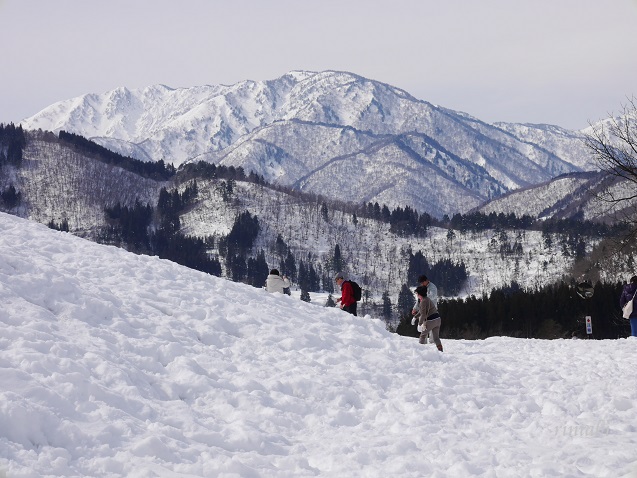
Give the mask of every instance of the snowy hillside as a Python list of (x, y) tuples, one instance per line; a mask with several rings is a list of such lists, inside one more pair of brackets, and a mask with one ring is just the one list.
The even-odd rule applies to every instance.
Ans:
[[(583, 187), (590, 193), (591, 174), (572, 174), (561, 176), (544, 184), (539, 185), (514, 191), (483, 205), (476, 209), (486, 214), (493, 213), (513, 213), (519, 216), (526, 215), (537, 217), (546, 217), (546, 211), (552, 209), (556, 203), (556, 198), (563, 199), (569, 199), (571, 204), (574, 202), (574, 194)], [(593, 179), (598, 182), (601, 176), (596, 174)], [(587, 196), (586, 200), (591, 201), (591, 197)]]
[[(587, 172), (562, 175), (546, 183), (513, 191), (482, 205), (475, 210), (485, 214), (495, 213), (514, 214), (518, 216), (527, 215), (544, 219), (549, 218), (559, 219), (576, 217), (585, 220), (613, 223), (624, 220), (632, 221), (635, 201), (631, 182), (600, 172)], [(617, 202), (617, 198), (625, 198), (623, 202)]]
[(228, 86), (216, 85), (174, 89), (162, 85), (133, 90), (120, 88), (101, 94), (90, 94), (53, 104), (20, 124), (26, 129), (63, 130), (82, 135), (118, 152), (146, 161), (162, 159), (177, 166), (186, 162), (202, 159), (255, 172), (269, 181), (314, 193), (339, 193), (351, 201), (384, 203), (394, 207), (406, 205), (438, 217), (466, 211), (507, 191), (546, 181), (560, 174), (594, 168), (587, 159), (581, 133), (551, 127), (531, 128), (518, 125), (490, 125), (466, 114), (443, 108), (415, 98), (403, 90), (347, 72), (327, 71), (323, 72), (292, 72), (271, 81), (246, 81)]
[[(448, 238), (448, 229), (431, 227), (426, 237), (400, 236), (391, 232), (389, 224), (362, 217), (354, 223), (352, 215), (337, 209), (330, 209), (325, 220), (320, 213), (320, 203), (297, 198), (246, 182), (236, 182), (234, 200), (230, 203), (224, 202), (215, 182), (199, 181), (199, 201), (181, 217), (183, 232), (191, 236), (200, 237), (229, 234), (236, 216), (245, 210), (260, 218), (262, 230), (255, 244), (255, 250), (264, 249), (268, 264), (279, 265), (279, 260), (274, 252), (274, 241), (279, 234), (300, 261), (312, 254), (316, 268), (331, 261), (335, 245), (339, 245), (348, 272), (368, 290), (377, 301), (387, 289), (395, 304), (402, 284), (407, 283), (409, 253), (422, 252), (430, 264), (447, 259), (454, 263), (465, 263), (469, 277), (467, 283), (459, 296), (489, 294), (494, 287), (503, 287), (515, 281), (529, 288), (539, 287), (556, 282), (565, 277), (570, 280), (569, 271), (574, 259), (563, 254), (558, 240), (549, 246), (545, 245), (540, 231), (508, 231), (456, 232), (453, 239)], [(502, 254), (502, 249), (519, 251), (511, 254)], [(598, 240), (590, 238), (589, 249)]]
[[(422, 252), (431, 265), (442, 260), (465, 263), (469, 279), (460, 296), (489, 294), (492, 288), (505, 286), (515, 281), (529, 288), (553, 283), (565, 276), (570, 279), (570, 268), (574, 259), (563, 255), (558, 237), (551, 245), (546, 246), (539, 231), (480, 232), (476, 233), (456, 231), (454, 239), (449, 239), (445, 228), (431, 227), (426, 237), (400, 236), (391, 232), (389, 224), (360, 216), (355, 222), (352, 214), (329, 203), (327, 215), (321, 215), (322, 200), (294, 195), (244, 181), (235, 181), (231, 198), (227, 194), (227, 182), (221, 179), (207, 180), (199, 178), (197, 199), (183, 213), (180, 219), (183, 234), (196, 237), (215, 236), (215, 246), (209, 252), (219, 254), (218, 239), (229, 233), (237, 216), (246, 210), (258, 217), (261, 230), (256, 241), (253, 256), (263, 249), (269, 267), (277, 267), (282, 263), (274, 245), (279, 234), (290, 248), (297, 264), (311, 262), (318, 271), (331, 261), (336, 244), (340, 247), (349, 273), (363, 284), (377, 301), (386, 290), (395, 305), (401, 287), (407, 280), (409, 253)], [(21, 167), (8, 165), (0, 169), (0, 191), (12, 185), (20, 192), (22, 201), (10, 212), (44, 224), (68, 222), (70, 232), (96, 240), (108, 223), (103, 209), (118, 204), (131, 207), (137, 202), (156, 206), (161, 187), (171, 190), (177, 185), (170, 181), (155, 181), (86, 155), (47, 133), (27, 133), (27, 142)], [(192, 182), (179, 182), (182, 191)], [(587, 240), (588, 250), (597, 240)]]
[(532, 144), (552, 153), (561, 158), (568, 158), (568, 161), (576, 165), (584, 171), (588, 171), (596, 169), (585, 143), (585, 139), (587, 130), (581, 131), (572, 131), (552, 125), (521, 124), (505, 123), (495, 123), (494, 125), (522, 141)]
[(630, 477), (637, 473), (635, 338), (606, 341), (566, 340), (547, 341), (501, 338), (478, 341), (444, 341), (444, 354), (413, 339), (389, 334), (381, 322), (266, 292), (189, 270), (169, 262), (102, 246), (11, 216), (0, 214), (0, 323), (0, 371), (3, 385), (0, 396), (0, 474), (12, 478), (53, 476), (290, 477), (343, 476), (515, 476)]
[(105, 224), (104, 207), (112, 207), (118, 203), (124, 206), (132, 206), (136, 202), (156, 204), (161, 183), (141, 176), (113, 165), (96, 160), (76, 151), (50, 134), (30, 133), (23, 155), (24, 159), (20, 167), (6, 166), (0, 169), (0, 186), (2, 190), (12, 185), (18, 190), (24, 200), (13, 212), (17, 215), (46, 224), (50, 221), (60, 224), (64, 219), (68, 222), (71, 230), (85, 235)]

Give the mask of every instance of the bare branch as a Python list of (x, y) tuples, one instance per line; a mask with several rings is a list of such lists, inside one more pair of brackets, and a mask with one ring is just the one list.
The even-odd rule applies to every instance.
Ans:
[[(631, 184), (637, 185), (637, 105), (633, 97), (623, 108), (621, 116), (612, 116), (605, 121), (595, 124), (591, 124), (591, 130), (584, 141), (591, 152), (599, 168), (610, 176), (622, 181), (626, 181)], [(635, 202), (637, 198), (637, 187), (630, 191), (625, 189), (618, 197), (619, 191), (611, 191), (611, 187), (616, 185), (618, 181), (613, 181), (607, 189), (598, 194), (598, 199), (618, 203), (625, 202), (627, 206)]]

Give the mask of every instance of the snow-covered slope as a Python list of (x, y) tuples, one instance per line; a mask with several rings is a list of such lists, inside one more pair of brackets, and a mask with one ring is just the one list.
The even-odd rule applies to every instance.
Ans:
[[(82, 135), (124, 154), (144, 160), (165, 160), (176, 165), (199, 159), (241, 167), (264, 176), (267, 180), (317, 193), (334, 190), (334, 183), (346, 177), (357, 179), (348, 183), (344, 194), (355, 200), (370, 200), (394, 207), (407, 205), (436, 216), (466, 211), (509, 190), (540, 183), (560, 174), (595, 168), (586, 158), (580, 134), (553, 127), (531, 128), (518, 125), (490, 125), (470, 116), (416, 99), (403, 90), (349, 73), (326, 71), (322, 72), (292, 72), (271, 81), (246, 81), (228, 86), (204, 86), (174, 89), (163, 86), (153, 86), (136, 90), (121, 88), (102, 94), (90, 94), (57, 103), (21, 122), (25, 129), (64, 130)], [(420, 198), (435, 195), (447, 199), (431, 203)]]
[[(278, 267), (282, 260), (274, 245), (279, 235), (291, 249), (296, 261), (311, 262), (318, 271), (331, 261), (336, 245), (340, 248), (348, 271), (357, 278), (374, 297), (379, 298), (387, 290), (395, 304), (402, 284), (407, 283), (409, 253), (422, 252), (431, 265), (443, 260), (465, 264), (470, 278), (460, 295), (491, 293), (492, 288), (505, 286), (515, 281), (531, 288), (555, 282), (568, 275), (574, 258), (563, 255), (557, 243), (546, 247), (539, 231), (511, 231), (506, 235), (490, 231), (475, 233), (457, 231), (455, 239), (449, 240), (447, 229), (432, 227), (426, 237), (402, 237), (391, 232), (389, 224), (365, 217), (353, 218), (352, 212), (330, 203), (325, 218), (320, 212), (322, 200), (291, 194), (248, 182), (236, 181), (230, 198), (225, 180), (199, 178), (197, 199), (184, 212), (180, 219), (183, 234), (196, 237), (215, 236), (211, 254), (219, 254), (218, 240), (231, 231), (236, 216), (246, 211), (258, 217), (261, 230), (256, 242), (253, 254), (263, 250), (270, 267)], [(28, 132), (21, 167), (7, 165), (0, 170), (0, 192), (13, 185), (21, 195), (21, 202), (10, 212), (46, 224), (68, 222), (70, 230), (76, 234), (96, 240), (103, 235), (107, 222), (103, 209), (118, 204), (131, 207), (137, 202), (157, 206), (160, 187), (175, 188), (177, 183), (155, 181), (87, 156), (50, 134)], [(329, 199), (348, 199), (340, 188), (326, 194)], [(444, 201), (439, 194), (423, 195), (424, 202)], [(514, 255), (501, 253), (500, 249), (520, 251)], [(177, 180), (182, 190), (191, 183)], [(590, 248), (598, 240), (587, 241)], [(395, 182), (405, 180), (394, 175)], [(607, 271), (611, 277), (617, 271)]]
[(104, 208), (117, 205), (132, 207), (136, 201), (142, 204), (156, 204), (162, 183), (144, 177), (116, 166), (102, 162), (77, 151), (69, 145), (48, 134), (36, 133), (27, 133), (28, 140), (23, 152), (23, 159), (20, 167), (6, 166), (0, 170), (0, 190), (4, 190), (12, 184), (23, 199), (13, 213), (43, 223), (53, 221), (59, 225), (65, 219), (72, 231), (86, 234), (105, 224)]
[(586, 146), (585, 141), (587, 130), (581, 131), (572, 131), (553, 125), (523, 124), (506, 123), (495, 123), (494, 125), (522, 141), (550, 152), (556, 156), (562, 158), (566, 158), (571, 163), (577, 166), (584, 171), (596, 170), (596, 166), (593, 161), (590, 152)]
[[(553, 218), (577, 218), (585, 220), (612, 223), (625, 220), (631, 221), (634, 213), (634, 188), (631, 182), (599, 172), (587, 172), (562, 175), (543, 184), (514, 191), (486, 203), (475, 210), (486, 214), (493, 213), (516, 214), (517, 216), (528, 215), (544, 219)], [(626, 198), (618, 203), (617, 198)]]
[[(400, 236), (391, 232), (389, 224), (360, 216), (355, 224), (351, 214), (334, 208), (329, 208), (326, 220), (322, 218), (320, 204), (244, 182), (236, 182), (234, 200), (230, 203), (224, 202), (214, 183), (199, 180), (200, 200), (181, 217), (182, 231), (189, 235), (199, 237), (228, 234), (237, 214), (246, 210), (258, 218), (262, 229), (255, 243), (255, 250), (264, 250), (268, 264), (278, 266), (281, 260), (275, 251), (274, 242), (279, 235), (293, 252), (297, 262), (313, 257), (314, 265), (318, 270), (333, 259), (334, 248), (338, 244), (348, 272), (362, 284), (377, 301), (386, 290), (395, 304), (402, 285), (408, 283), (409, 253), (421, 252), (431, 264), (443, 260), (465, 264), (469, 278), (460, 296), (489, 294), (493, 288), (504, 287), (514, 281), (532, 289), (556, 282), (564, 278), (570, 279), (570, 271), (574, 258), (563, 254), (558, 241), (548, 247), (544, 242), (540, 231), (509, 231), (505, 234), (492, 230), (478, 232), (456, 231), (453, 239), (449, 238), (447, 228), (431, 227), (426, 237)], [(518, 249), (520, 254), (502, 254), (501, 249)], [(587, 239), (589, 247), (597, 243), (598, 239)]]
[[(528, 215), (535, 217), (543, 217), (543, 213), (554, 206), (557, 199), (572, 198), (574, 193), (581, 188), (590, 184), (591, 180), (591, 174), (574, 174), (570, 175), (564, 175), (546, 183), (539, 185), (514, 191), (491, 201), (477, 209), (485, 214), (494, 213), (514, 213), (519, 216)], [(600, 175), (595, 173), (595, 179), (599, 180)]]
[(387, 332), (380, 321), (348, 314), (202, 274), (156, 258), (134, 255), (113, 247), (102, 246), (5, 214), (0, 214), (0, 376), (0, 475), (11, 477), (77, 476), (266, 477), (367, 476), (511, 476), (630, 477), (637, 473), (635, 341), (535, 340), (496, 338), (483, 341), (444, 341), (445, 352)]

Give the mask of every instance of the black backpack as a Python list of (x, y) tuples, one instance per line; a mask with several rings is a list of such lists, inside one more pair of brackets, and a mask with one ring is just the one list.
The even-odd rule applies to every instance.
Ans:
[(360, 286), (354, 281), (350, 280), (346, 282), (348, 282), (351, 284), (353, 291), (354, 299), (359, 302), (362, 298), (362, 290)]

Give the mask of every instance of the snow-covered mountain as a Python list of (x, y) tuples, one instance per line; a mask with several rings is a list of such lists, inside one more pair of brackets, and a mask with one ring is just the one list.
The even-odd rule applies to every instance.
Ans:
[(498, 337), (476, 341), (443, 339), (444, 352), (386, 331), (383, 322), (369, 317), (353, 317), (341, 311), (217, 278), (153, 257), (140, 256), (58, 232), (0, 212), (0, 378), (0, 477), (237, 477), (454, 476), (473, 477), (512, 476), (631, 477), (637, 472), (635, 421), (635, 339), (603, 340), (533, 340)]
[(89, 138), (115, 151), (143, 160), (164, 160), (177, 165), (200, 159), (255, 172), (269, 181), (328, 196), (359, 202), (376, 202), (394, 207), (406, 205), (435, 216), (467, 211), (510, 190), (544, 182), (563, 173), (595, 169), (582, 140), (583, 134), (545, 125), (488, 124), (470, 116), (422, 101), (395, 87), (349, 73), (332, 71), (318, 72), (297, 71), (269, 81), (246, 81), (228, 86), (217, 85), (174, 89), (162, 85), (133, 90), (119, 88), (103, 94), (89, 94), (54, 104), (22, 122), (23, 128), (73, 132)]
[[(230, 198), (225, 180), (198, 178), (198, 197), (180, 216), (181, 232), (191, 237), (215, 237), (212, 254), (218, 254), (218, 240), (230, 232), (236, 217), (245, 211), (259, 218), (260, 232), (255, 243), (255, 253), (263, 249), (268, 265), (278, 267), (281, 261), (274, 244), (280, 235), (292, 252), (297, 264), (302, 260), (312, 264), (318, 270), (328, 264), (337, 243), (349, 270), (377, 299), (387, 290), (395, 304), (402, 285), (407, 282), (409, 252), (422, 252), (431, 264), (443, 260), (466, 264), (469, 279), (461, 295), (481, 295), (515, 281), (531, 288), (549, 284), (569, 275), (573, 259), (562, 254), (557, 243), (548, 247), (543, 243), (540, 231), (523, 231), (505, 238), (493, 231), (459, 233), (450, 241), (447, 229), (432, 227), (426, 237), (402, 236), (390, 231), (390, 224), (365, 217), (354, 218), (351, 211), (330, 202), (326, 215), (321, 214), (322, 201), (243, 181), (235, 181)], [(156, 207), (161, 187), (185, 189), (193, 180), (158, 181), (147, 178), (84, 154), (51, 133), (28, 132), (20, 167), (7, 165), (0, 169), (0, 192), (13, 185), (21, 197), (19, 204), (11, 209), (11, 213), (45, 224), (67, 222), (73, 234), (96, 239), (108, 224), (103, 208), (119, 204), (131, 207), (137, 202)], [(516, 257), (500, 254), (500, 247), (510, 250), (519, 243), (519, 253)], [(613, 276), (615, 270), (606, 272)]]
[[(543, 219), (563, 219), (574, 218), (611, 224), (621, 221), (633, 221), (636, 202), (634, 195), (634, 187), (630, 181), (610, 176), (603, 172), (568, 173), (541, 184), (513, 191), (480, 206), (474, 210), (486, 214), (494, 213), (513, 214), (518, 216), (527, 215)], [(626, 200), (617, 201), (618, 197)]]
[(600, 204), (594, 192), (607, 183), (607, 175), (599, 172), (565, 174), (541, 184), (513, 191), (486, 203), (475, 210), (486, 214), (493, 213), (513, 213), (518, 216), (527, 215), (540, 218), (566, 218), (574, 216), (581, 210), (580, 219), (595, 220), (601, 220), (600, 211), (593, 206)]

